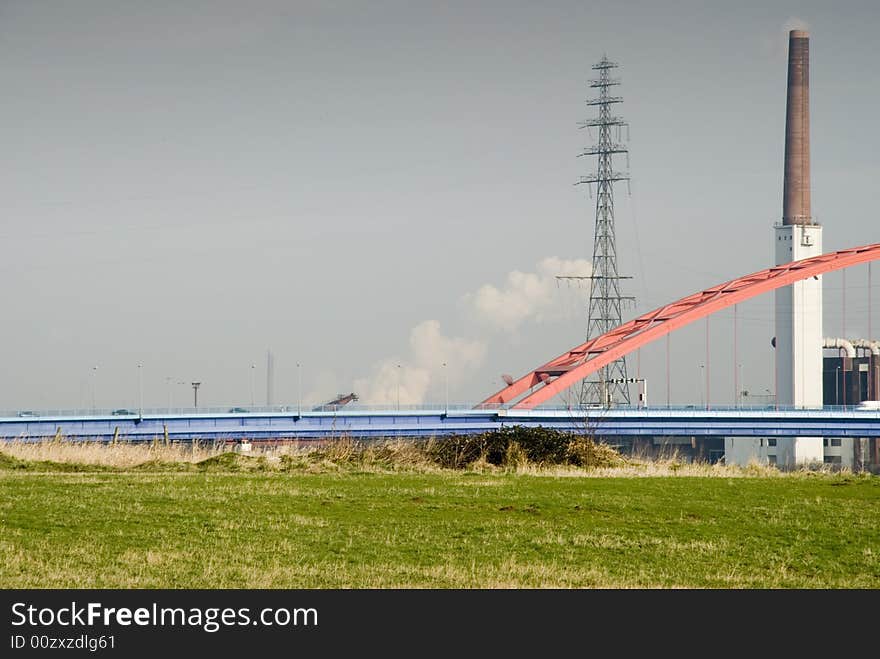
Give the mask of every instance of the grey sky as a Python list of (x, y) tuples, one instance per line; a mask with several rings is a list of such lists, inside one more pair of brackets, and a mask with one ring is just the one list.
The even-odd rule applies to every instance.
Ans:
[[(622, 113), (631, 124), (632, 198), (618, 187), (619, 260), (639, 301), (631, 316), (706, 286), (770, 265), (772, 223), (781, 216), (786, 30), (797, 20), (811, 31), (811, 75), (813, 212), (825, 226), (825, 251), (880, 241), (874, 201), (880, 169), (876, 109), (880, 103), (880, 6), (875, 2), (321, 2), (0, 1), (0, 222), (3, 328), (0, 409), (89, 406), (92, 366), (98, 407), (134, 406), (141, 361), (147, 407), (190, 403), (191, 388), (174, 382), (201, 380), (200, 401), (207, 405), (250, 403), (250, 364), (256, 363), (256, 402), (264, 402), (266, 349), (275, 352), (276, 402), (296, 401), (298, 360), (307, 401), (358, 389), (391, 394), (387, 383), (404, 378), (405, 395), (439, 401), (445, 393), (435, 354), (448, 360), (452, 400), (473, 403), (500, 387), (500, 373), (520, 375), (584, 339), (583, 291), (549, 289), (522, 318), (501, 328), (481, 317), (473, 296), (485, 284), (504, 292), (509, 272), (538, 273), (543, 259), (590, 259), (592, 247), (593, 202), (573, 183), (591, 164), (574, 156), (590, 139), (575, 123), (587, 117), (589, 67), (605, 53), (620, 64)], [(747, 389), (772, 389), (770, 297), (742, 306), (739, 350)], [(705, 325), (673, 335), (672, 402), (699, 400)], [(712, 400), (731, 401), (730, 314), (711, 319)], [(866, 268), (848, 272), (847, 335), (867, 333)], [(652, 402), (666, 402), (663, 342), (641, 354)], [(826, 276), (826, 336), (841, 333), (840, 274)], [(880, 299), (875, 292), (873, 328), (880, 335)]]

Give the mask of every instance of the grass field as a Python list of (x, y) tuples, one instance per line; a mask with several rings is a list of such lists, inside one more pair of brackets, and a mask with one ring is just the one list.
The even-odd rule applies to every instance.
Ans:
[(0, 587), (245, 588), (500, 588), (513, 587), (880, 588), (880, 477), (817, 473), (750, 475), (748, 470), (670, 467), (665, 477), (645, 477), (657, 471), (641, 466), (600, 472), (574, 469), (391, 469), (378, 464), (280, 461), (222, 455), (203, 460), (151, 461), (122, 465), (106, 460), (44, 462), (0, 455)]

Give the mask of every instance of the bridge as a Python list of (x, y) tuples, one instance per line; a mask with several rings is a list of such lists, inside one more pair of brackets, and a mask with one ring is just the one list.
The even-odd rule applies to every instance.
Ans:
[(515, 381), (474, 408), (458, 409), (372, 410), (347, 406), (304, 413), (288, 410), (257, 412), (189, 411), (141, 414), (21, 413), (0, 418), (0, 439), (41, 439), (54, 436), (104, 440), (119, 436), (131, 441), (218, 439), (316, 439), (345, 436), (370, 437), (419, 437), (482, 432), (510, 425), (539, 426), (598, 435), (675, 437), (679, 436), (758, 437), (849, 437), (872, 438), (880, 437), (880, 411), (843, 409), (718, 408), (586, 409), (542, 407), (546, 401), (609, 363), (677, 329), (750, 298), (798, 281), (880, 258), (880, 242), (796, 261), (728, 281), (654, 310), (570, 350)]
[(395, 411), (372, 409), (351, 409), (300, 413), (287, 411), (242, 413), (214, 412), (172, 414), (157, 412), (123, 415), (102, 414), (90, 415), (60, 414), (26, 418), (9, 416), (0, 418), (0, 439), (27, 441), (43, 440), (59, 436), (71, 441), (84, 440), (110, 441), (114, 439), (135, 442), (241, 440), (313, 440), (339, 438), (422, 437), (478, 433), (510, 426), (543, 427), (598, 436), (687, 437), (783, 437), (804, 436), (880, 438), (880, 410), (829, 408), (812, 410), (763, 408), (698, 409), (683, 406), (679, 408), (611, 409), (581, 410), (562, 408), (513, 409), (418, 409)]
[(482, 406), (511, 405), (516, 408), (533, 408), (581, 381), (604, 366), (676, 330), (717, 312), (770, 291), (830, 272), (869, 262), (880, 258), (880, 242), (794, 261), (737, 278), (693, 294), (649, 312), (581, 345), (575, 347), (518, 379), (483, 401)]

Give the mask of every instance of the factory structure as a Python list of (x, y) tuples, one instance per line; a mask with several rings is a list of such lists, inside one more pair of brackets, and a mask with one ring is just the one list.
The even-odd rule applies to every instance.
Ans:
[[(880, 398), (880, 342), (867, 338), (826, 337), (823, 331), (823, 287), (822, 274), (775, 289), (774, 333), (775, 389), (773, 408), (820, 409), (825, 406), (855, 409)], [(774, 266), (823, 255), (823, 227), (812, 217), (810, 163), (809, 33), (801, 29), (789, 32), (787, 80), (782, 218), (773, 226)], [(628, 298), (621, 294), (616, 255), (613, 207), (613, 183), (630, 180), (627, 172), (613, 169), (611, 157), (629, 152), (624, 144), (611, 138), (611, 130), (628, 124), (610, 109), (623, 98), (609, 95), (608, 86), (621, 84), (607, 73), (618, 65), (604, 58), (592, 68), (601, 74), (590, 86), (599, 89), (599, 97), (586, 103), (599, 108), (599, 116), (580, 125), (598, 129), (598, 143), (579, 155), (598, 156), (597, 173), (581, 178), (580, 182), (597, 185), (593, 262), (587, 320), (586, 340), (598, 337), (622, 324), (621, 307)], [(689, 458), (745, 465), (753, 461), (789, 469), (812, 464), (830, 464), (853, 469), (880, 469), (880, 452), (875, 438), (806, 436), (784, 437), (675, 437), (608, 437), (618, 448), (651, 455), (671, 450)], [(580, 403), (608, 408), (629, 403), (627, 384), (644, 380), (627, 377), (625, 358), (621, 356), (582, 383)]]
[[(866, 339), (829, 338), (824, 336), (822, 275), (775, 290), (775, 335), (773, 339), (775, 355), (776, 405), (781, 407), (820, 408), (826, 405), (855, 407), (864, 401), (878, 399), (880, 343)], [(789, 34), (782, 221), (774, 226), (775, 265), (779, 265), (823, 254), (823, 228), (811, 215), (809, 81), (809, 33), (793, 29)], [(786, 437), (753, 439), (729, 438), (725, 440), (724, 454), (727, 462), (741, 464), (756, 459), (787, 468), (813, 463), (831, 463), (856, 468), (867, 462), (878, 463), (876, 441), (856, 438)], [(822, 358), (824, 349), (838, 351), (838, 356)]]
[[(775, 362), (774, 408), (820, 409), (824, 406), (851, 408), (880, 399), (880, 342), (867, 338), (825, 337), (823, 330), (823, 287), (822, 274), (775, 289), (774, 334), (772, 340)], [(801, 29), (789, 32), (787, 80), (782, 218), (773, 226), (774, 266), (823, 255), (823, 227), (812, 217), (810, 163), (809, 33)], [(598, 156), (597, 172), (579, 180), (597, 187), (593, 258), (586, 338), (599, 337), (622, 324), (621, 307), (628, 298), (621, 294), (614, 232), (613, 183), (630, 180), (627, 172), (612, 168), (611, 157), (629, 152), (620, 139), (611, 140), (611, 131), (628, 125), (610, 109), (623, 98), (609, 95), (608, 88), (621, 82), (607, 74), (618, 65), (604, 58), (592, 68), (601, 75), (589, 85), (600, 90), (599, 97), (586, 103), (599, 108), (598, 116), (580, 125), (598, 129), (598, 143), (579, 155)], [(744, 465), (754, 461), (790, 468), (812, 464), (832, 464), (855, 469), (880, 467), (877, 440), (866, 438), (807, 436), (785, 437), (676, 437), (622, 437), (610, 439), (620, 449), (652, 454), (669, 450), (697, 459)], [(581, 404), (606, 407), (629, 404), (627, 384), (643, 382), (640, 378), (628, 378), (624, 356), (600, 369), (581, 385)]]
[[(615, 245), (613, 183), (629, 180), (628, 172), (613, 168), (612, 156), (629, 154), (621, 139), (621, 128), (628, 125), (611, 107), (623, 100), (608, 89), (621, 83), (608, 72), (618, 66), (605, 57), (593, 67), (600, 75), (589, 84), (600, 93), (586, 105), (598, 107), (598, 116), (581, 123), (581, 127), (598, 129), (598, 141), (579, 155), (599, 157), (595, 173), (579, 179), (597, 190), (592, 274), (574, 279), (590, 280), (586, 340), (520, 377), (505, 377), (505, 386), (476, 405), (478, 409), (533, 410), (559, 396), (565, 401), (568, 390), (580, 385), (579, 407), (586, 414), (608, 419), (618, 406), (625, 415), (630, 400), (627, 385), (640, 384), (637, 409), (653, 421), (623, 435), (603, 431), (604, 439), (621, 449), (649, 455), (672, 449), (683, 457), (745, 465), (754, 460), (787, 468), (827, 463), (858, 469), (880, 470), (876, 431), (861, 424), (877, 418), (880, 381), (879, 344), (870, 337), (826, 337), (823, 331), (823, 274), (865, 263), (869, 264), (880, 257), (880, 243), (823, 253), (823, 230), (811, 212), (810, 154), (809, 33), (796, 29), (789, 32), (782, 217), (772, 228), (774, 266), (708, 287), (623, 322), (620, 308), (629, 299), (622, 292)], [(685, 431), (689, 420), (701, 416), (695, 408), (682, 412), (647, 408), (643, 377), (628, 377), (625, 356), (666, 336), (667, 408), (670, 377), (669, 333), (757, 296), (771, 292), (775, 295), (773, 345), (774, 392), (763, 415), (744, 409), (731, 412), (731, 419), (752, 416), (750, 427), (723, 426), (695, 428), (703, 435)], [(850, 427), (845, 433), (822, 422), (827, 417)], [(807, 417), (811, 421), (795, 428), (787, 421)], [(768, 415), (778, 419), (778, 424), (768, 426), (761, 420)], [(705, 369), (708, 414), (709, 368)]]

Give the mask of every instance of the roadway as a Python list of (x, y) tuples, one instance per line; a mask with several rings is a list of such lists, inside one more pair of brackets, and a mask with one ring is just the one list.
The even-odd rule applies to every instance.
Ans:
[(80, 413), (30, 413), (26, 416), (11, 415), (0, 417), (0, 440), (37, 440), (59, 436), (72, 440), (106, 440), (149, 441), (168, 439), (181, 441), (231, 439), (323, 439), (343, 437), (422, 437), (483, 432), (513, 425), (550, 427), (561, 430), (612, 436), (703, 437), (775, 437), (798, 436), (847, 437), (880, 437), (880, 410), (826, 409), (805, 410), (765, 408), (755, 409), (725, 409), (667, 408), (592, 410), (582, 411), (556, 408), (516, 409), (422, 409), (400, 410), (347, 408), (304, 412), (294, 410), (239, 412), (205, 411), (172, 412), (146, 411), (142, 414)]

